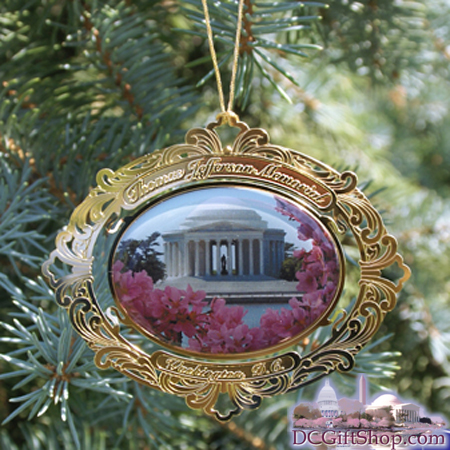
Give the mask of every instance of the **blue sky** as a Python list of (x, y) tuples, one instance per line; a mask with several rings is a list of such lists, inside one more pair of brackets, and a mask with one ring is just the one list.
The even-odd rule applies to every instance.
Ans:
[(204, 203), (240, 206), (255, 210), (263, 219), (267, 221), (270, 228), (280, 228), (286, 230), (286, 242), (293, 242), (297, 241), (297, 230), (293, 221), (289, 221), (287, 217), (275, 211), (276, 203), (273, 195), (259, 189), (230, 187), (224, 188), (217, 188), (210, 187), (183, 193), (170, 198), (143, 212), (124, 233), (122, 239), (141, 239), (145, 238), (155, 231), (162, 233), (170, 231), (177, 230), (194, 208)]

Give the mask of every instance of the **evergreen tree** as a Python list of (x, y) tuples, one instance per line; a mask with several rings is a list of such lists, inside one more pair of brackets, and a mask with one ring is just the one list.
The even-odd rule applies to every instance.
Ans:
[[(288, 409), (314, 393), (313, 388), (265, 401), (258, 412), (246, 412), (225, 426), (188, 409), (183, 400), (141, 386), (114, 371), (101, 371), (94, 366), (92, 353), (71, 327), (65, 312), (55, 305), (54, 295), (40, 275), (40, 267), (54, 247), (55, 234), (67, 223), (71, 213), (95, 184), (96, 171), (105, 167), (116, 169), (140, 155), (182, 141), (185, 130), (211, 122), (218, 107), (200, 0), (162, 1), (120, 0), (2, 0), (0, 7), (0, 253), (0, 306), (4, 328), (0, 364), (0, 447), (13, 450), (186, 448), (191, 449), (285, 449), (288, 444)], [(396, 307), (387, 317), (373, 343), (357, 356), (357, 368), (350, 374), (332, 374), (333, 382), (346, 396), (354, 393), (355, 373), (368, 373), (372, 394), (383, 384), (450, 418), (450, 286), (447, 275), (450, 264), (450, 149), (449, 3), (442, 1), (334, 0), (328, 5), (316, 2), (278, 2), (245, 0), (245, 15), (236, 85), (237, 111), (243, 121), (268, 129), (274, 143), (303, 151), (338, 168), (357, 170), (362, 187), (382, 211), (413, 274)], [(216, 45), (226, 87), (229, 79), (237, 10), (237, 0), (225, 0), (209, 4)], [(348, 265), (359, 256), (350, 243), (345, 246)], [(351, 272), (346, 296), (357, 291), (356, 279)], [(303, 351), (317, 344), (317, 333), (303, 343)], [(99, 297), (109, 290), (107, 283), (99, 283)]]
[(155, 241), (160, 237), (160, 232), (153, 232), (151, 235), (140, 241), (136, 239), (129, 239), (121, 241), (117, 249), (117, 254), (116, 258), (124, 263), (124, 267), (123, 271), (130, 270), (136, 272), (145, 271), (148, 275), (152, 277), (153, 283), (163, 279), (165, 275), (165, 265), (157, 258), (163, 254), (159, 251), (158, 252), (159, 243)]

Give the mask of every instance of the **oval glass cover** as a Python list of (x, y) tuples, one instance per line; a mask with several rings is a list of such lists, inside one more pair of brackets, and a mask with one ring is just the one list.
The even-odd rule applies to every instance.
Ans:
[(238, 187), (210, 187), (186, 192), (173, 196), (146, 209), (137, 216), (121, 235), (114, 250), (111, 271), (111, 280), (116, 302), (140, 332), (161, 344), (187, 353), (209, 355), (267, 353), (294, 343), (296, 339), (311, 332), (333, 309), (341, 290), (344, 272), (340, 248), (323, 224), (305, 209), (279, 196), (261, 189)]

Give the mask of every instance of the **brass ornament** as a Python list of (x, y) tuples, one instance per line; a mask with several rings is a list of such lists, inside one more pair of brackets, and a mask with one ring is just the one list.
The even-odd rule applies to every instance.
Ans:
[[(227, 421), (245, 409), (258, 408), (263, 398), (286, 393), (311, 383), (337, 370), (346, 371), (353, 369), (355, 355), (366, 345), (380, 327), (386, 313), (394, 308), (397, 296), (411, 272), (397, 252), (397, 240), (387, 232), (380, 215), (367, 198), (357, 187), (357, 176), (351, 172), (340, 173), (303, 153), (271, 144), (266, 130), (250, 128), (235, 116), (228, 114), (218, 115), (218, 120), (204, 128), (195, 128), (186, 133), (185, 144), (175, 145), (139, 158), (116, 171), (104, 169), (97, 174), (97, 185), (74, 211), (68, 225), (56, 238), (56, 248), (43, 266), (43, 272), (55, 292), (58, 304), (66, 310), (73, 326), (94, 352), (96, 365), (102, 369), (113, 368), (144, 385), (185, 398), (189, 407), (199, 409), (221, 421)], [(104, 310), (96, 296), (93, 270), (95, 249), (101, 236), (119, 236), (128, 226), (124, 218), (178, 195), (201, 189), (214, 189), (218, 187), (252, 187), (278, 196), (306, 210), (335, 240), (341, 268), (334, 299), (327, 310), (305, 333), (310, 335), (318, 327), (331, 325), (331, 335), (308, 353), (302, 354), (299, 344), (306, 334), (298, 334), (293, 338), (248, 354), (197, 354), (151, 338), (166, 348), (149, 353), (129, 339), (128, 332), (140, 329), (118, 302), (111, 306), (116, 293), (111, 292), (111, 301)], [(359, 293), (351, 308), (335, 310), (343, 288), (345, 264), (337, 237), (350, 232), (359, 249)], [(232, 146), (223, 146), (215, 129), (225, 122), (241, 129)], [(382, 271), (396, 263), (403, 275), (397, 283), (383, 277)], [(221, 413), (216, 406), (220, 394), (227, 394), (234, 407)], [(102, 250), (112, 252), (113, 246)], [(61, 266), (67, 271), (61, 276)]]

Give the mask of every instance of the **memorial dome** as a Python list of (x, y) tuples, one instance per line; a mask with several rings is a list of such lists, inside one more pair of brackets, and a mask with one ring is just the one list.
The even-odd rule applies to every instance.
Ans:
[(377, 398), (373, 401), (372, 406), (383, 406), (398, 405), (402, 404), (402, 401), (392, 394), (383, 394)]
[(263, 230), (268, 228), (266, 221), (262, 220), (261, 216), (253, 210), (243, 206), (229, 203), (229, 199), (224, 199), (218, 198), (213, 202), (209, 200), (195, 207), (191, 213), (187, 216), (185, 221), (180, 226), (181, 229), (194, 229), (203, 228), (209, 225), (216, 225), (221, 223), (225, 224), (229, 224), (236, 228), (253, 229)]

